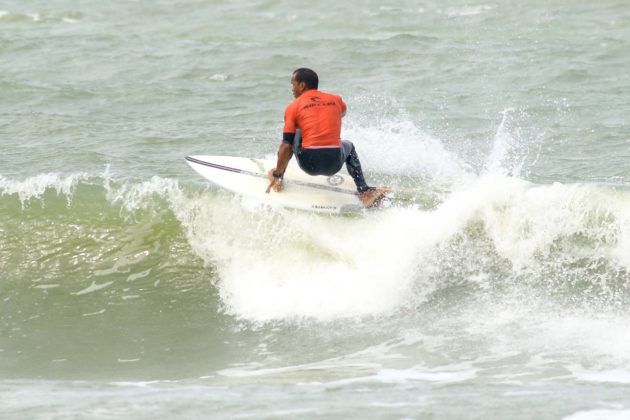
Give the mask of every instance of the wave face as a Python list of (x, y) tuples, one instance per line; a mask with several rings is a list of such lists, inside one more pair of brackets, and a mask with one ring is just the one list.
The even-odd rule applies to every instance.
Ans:
[[(99, 176), (43, 174), (21, 180), (0, 177), (2, 242), (0, 259), (6, 278), (4, 287), (63, 298), (60, 305), (80, 304), (83, 295), (102, 296), (103, 302), (133, 300), (155, 292), (166, 281), (204, 283), (191, 278), (191, 270), (206, 270), (223, 313), (254, 322), (299, 319), (329, 320), (386, 314), (412, 306), (457, 285), (480, 290), (523, 290), (556, 298), (566, 304), (580, 302), (623, 307), (627, 300), (626, 283), (630, 260), (630, 192), (600, 185), (570, 184), (537, 185), (519, 178), (498, 164), (506, 155), (500, 139), (479, 174), (473, 175), (453, 156), (428, 137), (415, 150), (407, 146), (405, 160), (398, 163), (403, 175), (388, 173), (381, 177), (398, 191), (393, 208), (356, 217), (327, 217), (279, 209), (270, 209), (221, 191), (181, 185), (177, 180), (156, 177), (144, 182), (117, 181), (107, 172)], [(370, 146), (368, 134), (363, 145), (367, 164), (379, 150)], [(435, 162), (440, 160), (450, 176), (443, 176)], [(84, 312), (100, 312), (100, 306)]]

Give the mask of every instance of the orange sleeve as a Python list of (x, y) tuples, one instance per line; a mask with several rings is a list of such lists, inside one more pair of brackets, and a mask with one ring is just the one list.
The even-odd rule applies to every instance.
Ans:
[(346, 113), (347, 107), (345, 103), (341, 97), (340, 95), (339, 98), (339, 99), (341, 107), (341, 111), (342, 115)]
[(286, 107), (284, 117), (284, 124), (283, 133), (296, 133), (297, 123), (297, 101), (293, 101)]

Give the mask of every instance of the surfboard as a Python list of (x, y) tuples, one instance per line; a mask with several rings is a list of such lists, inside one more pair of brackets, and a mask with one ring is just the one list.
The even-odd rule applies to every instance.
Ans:
[[(265, 193), (269, 182), (267, 174), (269, 170), (275, 167), (276, 161), (241, 157), (225, 156), (187, 156), (186, 160), (189, 165), (204, 178), (221, 187), (242, 196), (251, 197), (270, 205), (305, 210), (322, 213), (352, 213), (366, 210), (365, 206), (359, 200), (354, 182), (345, 169), (332, 176), (311, 176), (302, 171), (295, 161), (291, 161), (285, 172), (284, 179), (284, 189), (280, 192), (272, 191)], [(369, 209), (382, 207), (379, 201), (378, 205)]]

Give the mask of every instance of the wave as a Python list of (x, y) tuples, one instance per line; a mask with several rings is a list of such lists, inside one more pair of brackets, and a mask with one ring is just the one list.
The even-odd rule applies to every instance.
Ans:
[(7, 22), (32, 22), (36, 23), (45, 22), (53, 22), (76, 23), (83, 17), (83, 13), (79, 12), (69, 12), (59, 15), (53, 15), (47, 12), (45, 13), (26, 13), (4, 10), (0, 10), (0, 20), (3, 20)]
[[(538, 185), (506, 174), (489, 172), (454, 183), (445, 198), (429, 204), (403, 200), (386, 211), (353, 217), (330, 217), (281, 209), (271, 209), (211, 187), (204, 188), (158, 177), (136, 183), (117, 181), (107, 173), (98, 176), (42, 174), (19, 181), (0, 177), (1, 262), (8, 279), (23, 281), (40, 291), (53, 290), (66, 296), (103, 295), (113, 299), (134, 299), (139, 296), (130, 285), (147, 290), (170, 278), (181, 276), (187, 287), (199, 288), (203, 282), (213, 284), (223, 313), (257, 322), (311, 318), (323, 321), (386, 314), (413, 307), (462, 286), (481, 293), (516, 287), (555, 295), (567, 302), (628, 303), (627, 283), (630, 266), (630, 193), (599, 185), (567, 184)], [(195, 271), (209, 277), (190, 274)]]
[[(0, 267), (17, 287), (74, 298), (86, 296), (132, 300), (153, 293), (167, 282), (178, 284), (174, 290), (208, 291), (223, 314), (256, 322), (310, 319), (322, 321), (391, 314), (439, 302), (445, 296), (457, 300), (461, 294), (528, 294), (534, 299), (555, 299), (562, 305), (597, 305), (605, 310), (622, 310), (629, 300), (628, 275), (630, 268), (630, 191), (607, 185), (582, 183), (538, 184), (524, 179), (541, 150), (519, 132), (513, 109), (504, 110), (487, 153), (477, 161), (460, 157), (432, 135), (415, 126), (403, 112), (368, 118), (360, 109), (397, 109), (377, 98), (358, 99), (359, 113), (346, 123), (343, 136), (354, 141), (371, 183), (391, 186), (397, 195), (394, 205), (385, 211), (354, 216), (327, 216), (265, 207), (254, 200), (236, 197), (213, 186), (154, 176), (145, 180), (118, 180), (109, 170), (96, 174), (43, 173), (22, 180), (0, 176)], [(86, 308), (85, 313), (99, 313), (105, 306)]]

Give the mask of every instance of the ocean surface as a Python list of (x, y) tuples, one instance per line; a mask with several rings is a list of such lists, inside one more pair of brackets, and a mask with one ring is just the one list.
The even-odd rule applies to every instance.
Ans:
[[(630, 419), (630, 3), (625, 0), (443, 1), (121, 0), (2, 0), (0, 6), (0, 415), (8, 419), (279, 419)], [(388, 210), (350, 216), (331, 216), (265, 207), (212, 186), (187, 166), (184, 156), (210, 154), (272, 158), (280, 142), (284, 107), (291, 101), (290, 72), (305, 65), (318, 71), (321, 89), (342, 95), (349, 106), (341, 137), (354, 141), (370, 184), (392, 186), (396, 199)]]

